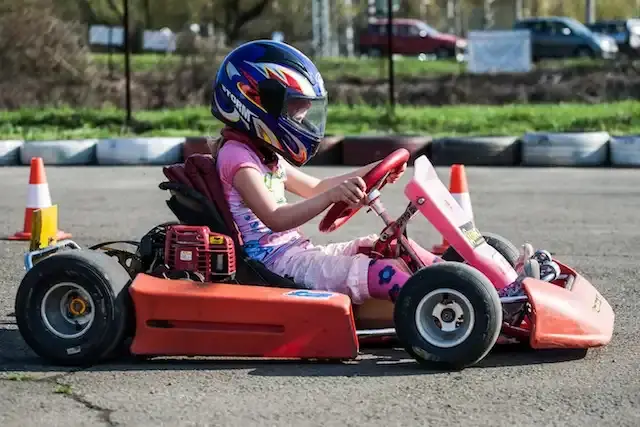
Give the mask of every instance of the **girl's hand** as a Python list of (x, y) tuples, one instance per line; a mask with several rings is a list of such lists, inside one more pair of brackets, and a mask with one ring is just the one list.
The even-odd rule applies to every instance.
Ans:
[(366, 196), (366, 185), (364, 181), (361, 177), (353, 177), (344, 181), (340, 184), (332, 188), (328, 193), (331, 203), (343, 202), (354, 205), (360, 203)]
[(397, 169), (390, 173), (387, 179), (388, 183), (392, 184), (399, 180), (399, 178), (403, 175), (407, 168), (407, 164), (405, 162), (401, 167)]

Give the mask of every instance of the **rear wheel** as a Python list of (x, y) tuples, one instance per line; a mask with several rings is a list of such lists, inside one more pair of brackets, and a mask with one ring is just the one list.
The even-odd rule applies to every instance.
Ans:
[(435, 52), (436, 57), (439, 59), (447, 59), (455, 55), (451, 50), (444, 48), (438, 48)]
[[(481, 233), (491, 248), (492, 247), (506, 259), (512, 267), (515, 267), (519, 257), (519, 250), (507, 239), (497, 234), (485, 232)], [(443, 254), (442, 257), (445, 261), (464, 262), (462, 257), (453, 247), (449, 247)]]
[(18, 290), (15, 306), (17, 324), (23, 338), (36, 354), (54, 364), (68, 366), (80, 366), (98, 363), (110, 357), (124, 338), (131, 308), (127, 287), (131, 280), (130, 276), (117, 260), (101, 252), (93, 251), (72, 250), (55, 254), (37, 263), (24, 277)]
[(502, 322), (502, 312), (499, 297), (491, 282), (479, 271), (465, 264), (444, 262), (424, 268), (413, 275), (404, 285), (395, 303), (394, 321), (398, 338), (407, 352), (421, 364), (436, 368), (440, 367), (460, 369), (473, 365), (483, 359), (493, 347), (500, 333)]
[(581, 58), (594, 58), (595, 54), (592, 49), (591, 49), (587, 47), (579, 47), (574, 53), (576, 57)]

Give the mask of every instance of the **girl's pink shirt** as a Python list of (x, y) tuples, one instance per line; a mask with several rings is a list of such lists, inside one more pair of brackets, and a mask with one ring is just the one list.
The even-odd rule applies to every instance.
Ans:
[(282, 256), (287, 249), (293, 246), (307, 243), (310, 241), (301, 235), (299, 228), (282, 232), (274, 232), (270, 229), (247, 207), (242, 198), (233, 185), (233, 179), (238, 169), (248, 167), (257, 170), (263, 177), (265, 186), (279, 206), (287, 203), (285, 192), (286, 173), (282, 164), (285, 160), (278, 154), (278, 165), (272, 169), (263, 164), (253, 150), (243, 143), (233, 140), (227, 140), (220, 149), (217, 156), (217, 169), (222, 185), (224, 194), (234, 220), (238, 227), (244, 242), (244, 249), (248, 256), (268, 266), (272, 264)]

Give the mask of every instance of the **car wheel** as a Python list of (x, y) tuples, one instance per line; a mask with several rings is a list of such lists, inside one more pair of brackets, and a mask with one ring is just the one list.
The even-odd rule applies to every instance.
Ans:
[[(518, 248), (507, 239), (499, 235), (492, 233), (485, 232), (481, 233), (491, 248), (492, 247), (499, 253), (515, 268), (517, 262), (520, 254)], [(451, 246), (443, 253), (442, 257), (445, 261), (460, 262), (464, 262), (462, 256)]]
[(409, 354), (421, 364), (431, 368), (461, 369), (475, 364), (484, 358), (494, 346), (501, 330), (502, 320), (502, 309), (498, 294), (491, 282), (479, 271), (465, 264), (444, 262), (427, 267), (415, 273), (405, 284), (399, 293), (394, 307), (394, 322), (398, 339)]
[(435, 51), (435, 54), (438, 59), (446, 59), (452, 56), (451, 52), (447, 49), (443, 48), (440, 48)]
[(75, 250), (57, 253), (38, 262), (24, 277), (17, 292), (15, 307), (17, 325), (24, 340), (38, 356), (54, 364), (66, 366), (85, 366), (101, 362), (110, 357), (124, 338), (132, 309), (127, 289), (131, 279), (126, 270), (113, 258), (101, 252)]
[(575, 55), (576, 57), (581, 58), (593, 58), (594, 56), (594, 52), (590, 49), (586, 47), (581, 47), (576, 50)]

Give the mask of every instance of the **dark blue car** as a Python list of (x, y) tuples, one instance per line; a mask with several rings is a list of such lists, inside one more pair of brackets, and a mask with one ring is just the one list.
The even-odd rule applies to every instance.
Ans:
[(612, 37), (595, 33), (575, 19), (567, 17), (538, 17), (519, 20), (515, 22), (514, 29), (521, 30), (525, 29), (530, 31), (532, 56), (533, 60), (552, 58), (585, 57), (611, 59), (618, 55), (618, 46)]
[(613, 37), (618, 46), (621, 53), (635, 58), (640, 57), (640, 19), (628, 19), (624, 20), (601, 20), (587, 26), (595, 33), (607, 35)]

